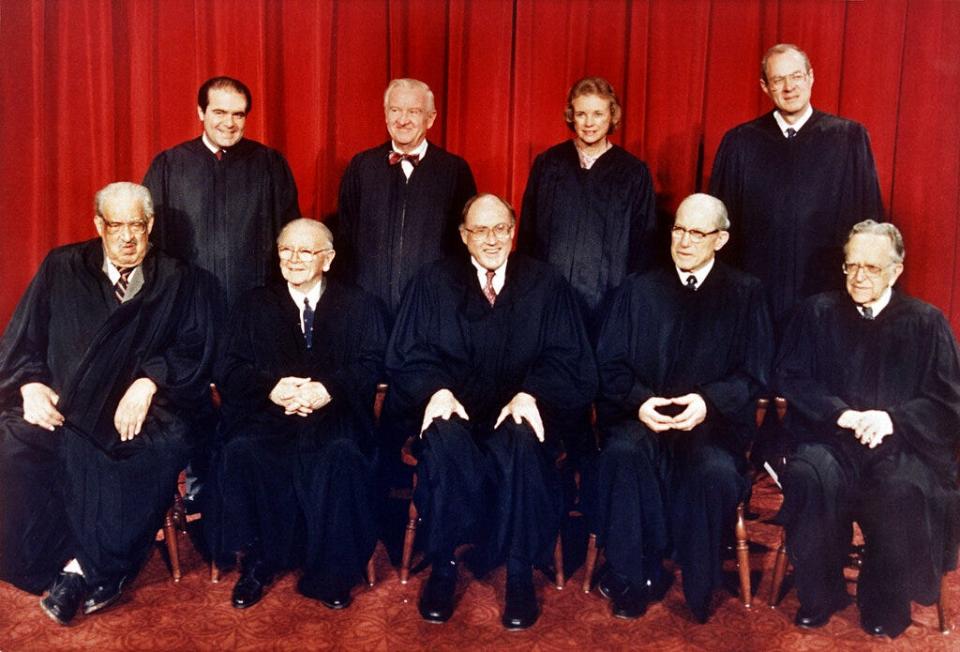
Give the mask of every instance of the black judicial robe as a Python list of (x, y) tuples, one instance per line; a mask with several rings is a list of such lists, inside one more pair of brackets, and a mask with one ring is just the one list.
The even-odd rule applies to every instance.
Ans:
[(457, 231), (463, 206), (477, 191), (468, 163), (430, 142), (425, 155), (407, 180), (400, 164), (389, 165), (388, 156), (393, 146), (388, 142), (358, 154), (352, 159), (341, 181), (336, 231), (338, 259), (335, 271), (383, 301), (392, 317), (396, 314), (404, 288), (422, 265), (459, 251), (462, 247)]
[[(385, 321), (376, 299), (358, 289), (329, 280), (315, 309), (312, 349), (306, 349), (300, 323), (300, 313), (283, 282), (245, 292), (233, 312), (215, 375), (223, 398), (221, 428), (224, 440), (216, 472), (219, 504), (211, 506), (222, 516), (213, 518), (212, 547), (219, 556), (229, 556), (258, 539), (264, 556), (276, 567), (283, 568), (305, 562), (308, 572), (358, 576), (374, 548), (376, 533), (369, 496), (374, 442), (373, 406), (378, 381), (383, 375), (383, 358), (386, 345)], [(325, 385), (333, 400), (309, 417), (288, 415), (268, 398), (277, 381), (286, 376), (308, 377)], [(305, 538), (298, 530), (306, 525)]]
[(652, 178), (645, 164), (625, 150), (615, 145), (600, 157), (589, 170), (582, 169), (574, 142), (569, 140), (548, 149), (536, 157), (524, 193), (517, 250), (554, 265), (575, 289), (585, 314), (592, 323), (597, 317), (600, 305), (608, 291), (618, 286), (628, 274), (651, 268), (656, 258), (655, 229), (656, 225), (655, 198)]
[[(824, 605), (833, 591), (843, 591), (840, 566), (850, 544), (850, 520), (859, 520), (870, 554), (866, 554), (858, 588), (858, 603), (895, 635), (910, 623), (910, 599), (930, 605), (937, 597), (942, 573), (956, 567), (958, 506), (956, 450), (960, 434), (960, 352), (946, 319), (935, 307), (895, 291), (888, 306), (873, 320), (863, 320), (846, 292), (830, 292), (811, 297), (801, 305), (783, 337), (775, 375), (776, 390), (788, 400), (786, 429), (800, 446), (796, 457), (814, 461), (822, 495), (806, 496), (809, 488), (794, 482), (796, 458), (790, 458), (783, 478), (785, 501), (777, 519), (787, 527), (789, 553), (805, 576), (796, 580), (801, 599)], [(886, 410), (893, 424), (894, 432), (873, 450), (857, 442), (851, 430), (836, 426), (837, 417), (846, 410)], [(841, 474), (828, 473), (822, 450), (829, 451)], [(882, 495), (885, 482), (896, 480), (896, 493)], [(824, 505), (839, 490), (843, 504)], [(902, 496), (909, 497), (911, 505), (893, 507)], [(922, 491), (922, 499), (903, 491)], [(830, 588), (830, 579), (837, 581), (838, 588)]]
[(503, 406), (521, 391), (534, 396), (544, 422), (547, 440), (557, 442), (567, 431), (568, 416), (589, 406), (596, 389), (596, 367), (571, 287), (551, 266), (514, 252), (507, 263), (505, 285), (492, 308), (480, 289), (477, 273), (467, 255), (450, 257), (423, 268), (409, 287), (391, 337), (386, 363), (390, 385), (387, 401), (392, 415), (402, 418), (407, 427), (404, 437), (417, 434), (428, 401), (436, 391), (447, 387), (464, 406), (472, 422), (491, 428)]
[[(614, 296), (599, 336), (597, 352), (600, 386), (596, 412), (606, 442), (584, 494), (592, 526), (613, 567), (636, 583), (645, 581), (672, 544), (683, 571), (684, 591), (690, 605), (700, 609), (721, 579), (720, 550), (737, 502), (748, 487), (742, 476), (746, 449), (754, 434), (754, 400), (767, 383), (773, 352), (772, 328), (761, 285), (756, 279), (717, 261), (697, 292), (685, 289), (673, 267), (629, 276)], [(638, 419), (639, 406), (653, 396), (675, 397), (689, 393), (700, 393), (707, 405), (706, 420), (690, 432), (651, 433)]]
[(287, 162), (281, 153), (258, 142), (244, 138), (227, 150), (219, 161), (199, 137), (162, 152), (154, 159), (142, 183), (150, 189), (156, 214), (151, 240), (171, 255), (194, 264), (212, 273), (219, 283), (225, 309), (233, 304), (242, 292), (264, 284), (277, 276), (276, 256), (274, 252), (276, 238), (285, 222), (300, 216), (296, 184)]
[[(134, 572), (146, 553), (173, 494), (177, 476), (189, 453), (187, 420), (191, 412), (208, 399), (207, 375), (213, 352), (208, 283), (190, 267), (153, 248), (142, 263), (144, 286), (132, 300), (117, 305), (111, 283), (102, 271), (103, 251), (100, 239), (57, 248), (49, 254), (18, 305), (0, 343), (0, 553), (0, 576), (26, 590), (40, 593), (56, 576), (65, 560), (77, 556), (89, 582)], [(119, 401), (134, 379), (146, 376), (158, 386), (141, 433), (134, 440), (114, 445), (110, 457), (91, 442), (119, 438), (112, 421)], [(24, 422), (19, 387), (30, 382), (44, 382), (61, 397), (57, 407), (68, 423), (52, 433)]]
[(876, 169), (866, 128), (856, 122), (816, 110), (794, 139), (785, 139), (771, 112), (728, 131), (718, 149), (711, 176), (710, 193), (726, 203), (732, 223), (732, 237), (726, 253), (732, 263), (761, 280), (766, 287), (774, 319), (779, 325), (802, 298), (824, 291), (842, 288), (842, 248), (851, 225), (868, 218), (881, 220), (883, 214)]

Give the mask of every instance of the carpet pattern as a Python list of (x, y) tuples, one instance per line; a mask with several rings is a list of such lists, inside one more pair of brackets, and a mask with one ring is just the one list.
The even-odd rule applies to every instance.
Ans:
[[(679, 582), (638, 621), (612, 619), (609, 604), (596, 592), (582, 594), (583, 568), (576, 568), (563, 591), (556, 590), (547, 576), (536, 574), (537, 590), (543, 613), (534, 628), (521, 632), (506, 632), (500, 624), (505, 576), (503, 567), (479, 581), (463, 571), (458, 587), (457, 609), (451, 621), (440, 626), (422, 621), (415, 604), (428, 571), (415, 575), (403, 586), (383, 544), (377, 548), (377, 585), (355, 589), (353, 606), (342, 612), (333, 612), (295, 592), (296, 575), (287, 574), (272, 585), (260, 603), (245, 611), (230, 607), (230, 595), (237, 573), (227, 574), (219, 584), (210, 584), (208, 568), (185, 536), (180, 541), (184, 580), (174, 584), (159, 549), (125, 593), (121, 604), (102, 613), (78, 617), (70, 627), (61, 627), (41, 613), (37, 597), (0, 583), (0, 651), (29, 650), (167, 651), (240, 650), (528, 650), (535, 651), (656, 649), (660, 651), (687, 650), (960, 650), (960, 631), (943, 636), (938, 630), (936, 608), (914, 605), (912, 626), (895, 641), (875, 640), (860, 630), (855, 605), (835, 615), (827, 626), (810, 632), (797, 629), (792, 622), (798, 605), (794, 591), (789, 589), (777, 609), (767, 607), (775, 548), (781, 529), (765, 522), (779, 507), (780, 495), (766, 477), (756, 485), (752, 506), (761, 518), (748, 523), (755, 597), (752, 609), (745, 609), (735, 594), (718, 590), (713, 602), (714, 614), (706, 625), (697, 624), (684, 605)], [(960, 621), (960, 573), (952, 573), (948, 587), (951, 622)], [(848, 590), (855, 593), (855, 571), (850, 571)], [(729, 563), (731, 586), (736, 586), (733, 559)], [(566, 546), (575, 558), (578, 551), (572, 541)]]

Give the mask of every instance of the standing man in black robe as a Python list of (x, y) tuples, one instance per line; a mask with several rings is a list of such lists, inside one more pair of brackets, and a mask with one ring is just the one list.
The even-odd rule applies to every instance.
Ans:
[(597, 355), (601, 387), (596, 411), (605, 439), (593, 480), (586, 488), (592, 530), (607, 553), (608, 569), (600, 581), (600, 591), (611, 598), (615, 617), (631, 619), (644, 615), (649, 601), (661, 599), (673, 580), (661, 564), (671, 547), (682, 570), (684, 595), (689, 608), (701, 623), (707, 620), (712, 590), (722, 582), (721, 549), (725, 535), (731, 531), (737, 504), (745, 497), (750, 485), (744, 476), (746, 450), (754, 433), (754, 400), (766, 384), (773, 353), (772, 327), (759, 281), (716, 260), (715, 255), (728, 241), (730, 224), (724, 204), (710, 195), (695, 193), (680, 203), (671, 232), (673, 267), (630, 276), (616, 293), (600, 333)]
[(904, 244), (897, 227), (868, 220), (855, 224), (845, 247), (846, 292), (823, 293), (805, 301), (785, 332), (776, 372), (777, 388), (788, 401), (787, 428), (799, 445), (782, 475), (785, 501), (777, 519), (786, 526), (787, 549), (794, 567), (800, 607), (794, 622), (804, 628), (820, 627), (849, 602), (842, 571), (852, 537), (852, 520), (859, 523), (866, 545), (856, 590), (862, 628), (871, 635), (896, 637), (911, 623), (911, 600), (930, 605), (938, 599), (941, 575), (956, 566), (957, 445), (960, 441), (960, 351), (942, 312), (930, 305), (892, 290), (903, 269)]
[(610, 83), (601, 77), (586, 77), (576, 82), (569, 91), (564, 116), (567, 125), (576, 137), (551, 148), (537, 156), (531, 169), (523, 199), (517, 250), (554, 265), (574, 288), (588, 324), (594, 333), (599, 326), (600, 306), (610, 290), (617, 287), (628, 274), (649, 269), (656, 259), (654, 238), (656, 219), (653, 181), (645, 163), (607, 139), (620, 127), (622, 108)]
[[(218, 333), (227, 311), (244, 291), (263, 285), (276, 275), (273, 246), (283, 224), (300, 215), (296, 185), (287, 162), (279, 151), (244, 137), (245, 123), (252, 106), (252, 95), (244, 83), (229, 77), (216, 77), (206, 80), (197, 92), (197, 112), (202, 128), (201, 136), (161, 152), (153, 161), (142, 183), (151, 191), (157, 215), (152, 241), (169, 254), (193, 264), (211, 274), (218, 284), (215, 307), (216, 330)], [(187, 477), (187, 506), (192, 512), (207, 465), (206, 446), (215, 427), (216, 415), (205, 405), (196, 418), (198, 448), (192, 458)]]
[(418, 461), (418, 481), (415, 499), (427, 538), (425, 549), (434, 566), (419, 602), (420, 614), (429, 621), (443, 622), (451, 618), (457, 576), (456, 545), (477, 540), (486, 569), (507, 560), (506, 607), (501, 621), (509, 630), (532, 627), (539, 615), (531, 568), (550, 553), (559, 528), (561, 500), (556, 463), (570, 415), (587, 406), (596, 392), (596, 371), (591, 350), (570, 286), (551, 266), (518, 254), (510, 255), (515, 219), (511, 206), (497, 196), (482, 193), (467, 203), (459, 233), (470, 255), (451, 257), (423, 268), (406, 292), (388, 350), (387, 363), (390, 390), (407, 421)]
[(727, 205), (735, 230), (732, 235), (731, 262), (764, 282), (775, 323), (782, 328), (795, 305), (809, 295), (841, 287), (833, 271), (842, 261), (841, 247), (848, 230), (857, 220), (882, 217), (881, 197), (868, 134), (862, 124), (813, 109), (810, 102), (814, 73), (806, 54), (793, 44), (779, 44), (770, 48), (762, 59), (760, 86), (776, 107), (773, 111), (730, 130), (723, 138), (714, 161), (709, 191)]
[(340, 260), (338, 268), (348, 279), (383, 301), (391, 317), (396, 315), (404, 288), (422, 265), (459, 251), (457, 229), (463, 204), (477, 192), (473, 176), (467, 163), (460, 157), (447, 152), (425, 138), (437, 115), (432, 91), (425, 83), (412, 79), (393, 79), (384, 93), (385, 122), (391, 141), (357, 154), (351, 161), (341, 181), (336, 231)]
[(377, 539), (370, 497), (374, 441), (373, 406), (377, 382), (382, 375), (387, 332), (377, 301), (362, 291), (327, 279), (335, 254), (330, 230), (319, 222), (304, 218), (286, 224), (277, 241), (283, 282), (244, 293), (233, 313), (215, 376), (223, 398), (222, 431), (225, 439), (216, 471), (222, 515), (213, 529), (214, 550), (220, 555), (244, 554), (241, 575), (232, 593), (233, 607), (244, 608), (257, 604), (275, 572), (298, 566), (305, 568), (298, 590), (335, 610), (350, 605), (351, 592), (372, 553)]
[(37, 594), (50, 587), (40, 604), (46, 614), (61, 624), (68, 624), (81, 606), (87, 615), (114, 604), (145, 558), (176, 487), (177, 475), (188, 459), (188, 415), (204, 397), (213, 337), (209, 316), (209, 291), (190, 266), (148, 246), (155, 215), (147, 188), (123, 181), (106, 186), (96, 194), (94, 223), (100, 238), (58, 248), (49, 254), (20, 302), (0, 344), (0, 578)]

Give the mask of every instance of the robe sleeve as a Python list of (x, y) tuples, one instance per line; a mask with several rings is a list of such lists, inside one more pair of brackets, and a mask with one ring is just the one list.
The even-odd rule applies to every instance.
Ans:
[(233, 310), (215, 368), (214, 377), (221, 392), (237, 405), (244, 405), (251, 413), (265, 407), (269, 407), (269, 394), (280, 379), (269, 373), (256, 363), (255, 352), (257, 348), (251, 338), (256, 331), (252, 323), (252, 318), (259, 310), (250, 293), (246, 293)]
[(742, 147), (738, 142), (736, 131), (731, 130), (724, 135), (714, 160), (709, 187), (709, 193), (723, 202), (727, 208), (731, 223), (731, 236), (725, 249), (726, 257), (734, 266), (742, 267), (742, 247), (744, 240), (742, 213), (743, 209), (743, 190), (744, 176), (742, 158)]
[(522, 200), (521, 216), (517, 241), (516, 251), (536, 258), (535, 246), (537, 211), (537, 196), (540, 185), (543, 163), (543, 154), (537, 156), (530, 171)]
[(597, 360), (600, 388), (597, 403), (598, 419), (603, 426), (619, 421), (638, 419), (639, 406), (655, 395), (653, 389), (643, 382), (645, 374), (635, 367), (632, 343), (634, 339), (633, 326), (635, 319), (632, 297), (633, 284), (628, 280), (616, 292), (602, 325), (597, 346)]
[[(47, 365), (47, 351), (50, 319), (49, 294), (47, 278), (50, 265), (48, 256), (22, 296), (0, 342), (0, 407), (19, 407), (23, 402), (18, 390), (22, 385), (33, 382), (39, 382), (50, 385), (52, 376)], [(52, 388), (59, 391), (63, 388)]]
[(178, 318), (173, 328), (175, 334), (169, 346), (141, 363), (139, 376), (149, 377), (157, 386), (157, 395), (180, 409), (188, 410), (208, 400), (211, 369), (215, 353), (213, 321), (211, 298), (213, 293), (209, 276), (192, 269), (184, 283), (185, 287)]
[(272, 217), (274, 222), (274, 233), (279, 235), (279, 232), (286, 223), (301, 216), (298, 200), (298, 193), (296, 183), (288, 163), (284, 157), (276, 150), (270, 150), (270, 161), (268, 165), (268, 169), (271, 176), (271, 187), (273, 195)]
[(167, 163), (165, 153), (161, 153), (154, 158), (143, 179), (143, 184), (150, 192), (155, 212), (154, 227), (150, 239), (161, 247), (165, 248), (165, 236), (169, 220), (165, 217), (167, 202)]
[(337, 276), (351, 282), (356, 282), (356, 261), (355, 243), (357, 223), (360, 213), (360, 207), (359, 202), (362, 190), (361, 172), (359, 162), (355, 156), (348, 166), (341, 180), (338, 197), (338, 211), (335, 219), (334, 230), (337, 259), (334, 268)]
[(638, 166), (638, 175), (630, 217), (630, 243), (627, 273), (643, 272), (653, 267), (656, 260), (657, 245), (656, 240), (656, 203), (653, 182), (652, 178), (646, 165), (641, 162)]
[(868, 133), (864, 127), (857, 123), (851, 123), (852, 132), (848, 139), (848, 152), (844, 174), (845, 180), (841, 187), (843, 194), (839, 204), (841, 217), (847, 217), (841, 221), (843, 227), (842, 232), (837, 234), (837, 241), (845, 243), (850, 228), (856, 223), (865, 219), (883, 220), (882, 201), (876, 169)]

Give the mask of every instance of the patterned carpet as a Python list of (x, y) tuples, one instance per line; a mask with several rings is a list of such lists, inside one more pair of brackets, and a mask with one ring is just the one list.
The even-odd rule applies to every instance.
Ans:
[[(0, 651), (29, 650), (192, 650), (561, 650), (853, 650), (876, 649), (919, 650), (960, 650), (960, 631), (944, 636), (938, 632), (935, 607), (914, 606), (912, 626), (896, 641), (876, 641), (860, 630), (855, 605), (834, 616), (826, 627), (812, 632), (801, 631), (791, 623), (797, 608), (795, 593), (789, 590), (777, 609), (766, 607), (778, 528), (764, 523), (776, 510), (780, 498), (769, 479), (757, 483), (752, 506), (761, 518), (748, 524), (756, 596), (753, 608), (745, 609), (734, 594), (721, 591), (715, 597), (713, 618), (705, 625), (696, 624), (683, 604), (679, 583), (639, 621), (622, 621), (610, 617), (609, 604), (596, 593), (582, 594), (583, 569), (577, 568), (564, 591), (557, 591), (545, 576), (537, 575), (537, 588), (544, 610), (536, 626), (524, 632), (505, 632), (499, 622), (504, 594), (504, 572), (502, 568), (480, 582), (464, 571), (458, 589), (458, 607), (452, 620), (443, 626), (426, 623), (417, 614), (416, 601), (426, 573), (416, 574), (406, 586), (400, 584), (384, 545), (377, 550), (378, 582), (374, 588), (356, 588), (354, 606), (343, 612), (333, 612), (295, 592), (295, 576), (289, 574), (272, 585), (261, 603), (246, 611), (234, 610), (228, 602), (237, 574), (228, 574), (220, 584), (210, 584), (206, 565), (184, 536), (180, 543), (185, 575), (179, 585), (172, 582), (163, 556), (158, 551), (126, 591), (122, 604), (101, 614), (77, 618), (71, 627), (61, 627), (41, 613), (36, 597), (0, 584)], [(960, 621), (960, 573), (954, 573), (949, 584), (949, 604), (954, 604), (953, 621)], [(583, 548), (567, 543), (572, 565), (583, 557)], [(730, 560), (731, 587), (736, 581)]]

